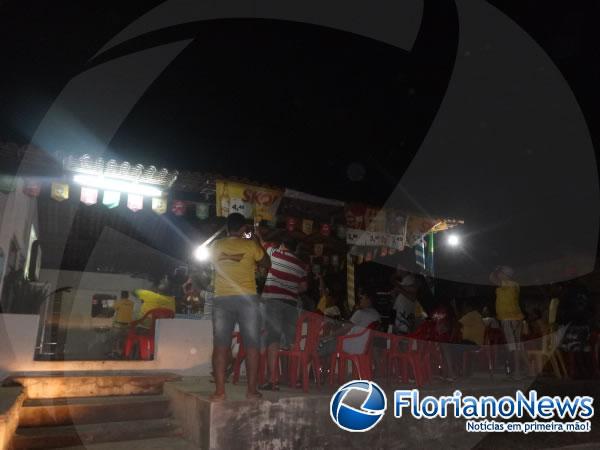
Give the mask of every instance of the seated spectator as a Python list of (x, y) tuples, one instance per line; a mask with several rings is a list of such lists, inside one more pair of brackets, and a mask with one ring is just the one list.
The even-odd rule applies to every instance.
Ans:
[[(345, 323), (331, 336), (322, 340), (319, 350), (319, 354), (323, 357), (330, 355), (335, 352), (337, 343), (337, 337), (340, 336), (359, 333), (372, 324), (381, 320), (381, 315), (372, 307), (372, 295), (363, 292), (359, 296), (359, 304), (358, 308), (351, 317), (349, 322)], [(359, 354), (363, 353), (369, 336), (367, 332), (364, 335), (347, 340), (344, 343), (343, 351), (352, 354)], [(328, 360), (326, 364), (328, 367)]]
[(461, 343), (468, 345), (476, 345), (480, 346), (484, 344), (485, 324), (481, 314), (479, 312), (474, 306), (472, 302), (466, 304), (466, 312), (458, 321), (460, 325), (462, 333), (462, 338)]
[(490, 310), (489, 306), (485, 306), (482, 310), (482, 319), (486, 327), (493, 328), (500, 328), (500, 324), (498, 320), (494, 317)]
[(408, 334), (415, 330), (415, 321), (417, 294), (418, 287), (415, 276), (408, 271), (404, 266), (398, 264), (396, 272), (392, 279), (392, 282), (394, 286), (392, 292), (395, 297), (393, 308), (395, 312), (394, 331), (395, 334)]

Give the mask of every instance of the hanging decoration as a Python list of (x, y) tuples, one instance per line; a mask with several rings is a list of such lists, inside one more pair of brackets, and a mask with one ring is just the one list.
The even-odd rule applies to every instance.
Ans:
[(69, 199), (69, 185), (65, 183), (52, 182), (51, 187), (51, 198), (57, 201), (63, 201)]
[(314, 245), (314, 251), (313, 249), (314, 256), (319, 257), (320, 257), (323, 255), (324, 245), (319, 243)]
[(104, 191), (103, 193), (103, 197), (102, 202), (107, 208), (111, 209), (115, 208), (119, 206), (121, 197), (121, 193), (117, 191)]
[(143, 201), (144, 197), (142, 195), (132, 194), (128, 194), (127, 206), (131, 211), (136, 212), (142, 209), (143, 209)]
[(347, 231), (345, 226), (341, 224), (338, 224), (336, 227), (336, 235), (338, 239), (345, 240)]
[(350, 204), (346, 206), (345, 212), (346, 220), (346, 225), (348, 228), (359, 229), (365, 229), (365, 220), (366, 206), (359, 204)]
[(320, 233), (321, 235), (326, 237), (330, 236), (331, 232), (331, 225), (327, 223), (322, 223), (320, 229)]
[(339, 255), (335, 254), (333, 255), (331, 255), (331, 265), (335, 268), (337, 268), (339, 265)]
[(286, 229), (288, 232), (292, 232), (296, 230), (296, 227), (298, 222), (296, 218), (292, 217), (288, 217), (286, 220)]
[(26, 179), (24, 183), (23, 189), (23, 193), (28, 196), (33, 197), (37, 197), (40, 195), (41, 191), (41, 184), (39, 181), (30, 179)]
[(85, 187), (81, 187), (80, 201), (86, 205), (89, 206), (96, 204), (98, 199), (98, 190), (94, 188)]
[(186, 204), (184, 201), (180, 200), (174, 200), (171, 206), (171, 211), (174, 215), (178, 216), (182, 216), (185, 215), (186, 209)]
[(15, 176), (0, 174), (0, 192), (5, 193), (9, 193), (15, 190), (16, 180)]
[(204, 202), (198, 202), (200, 203), (196, 203), (195, 214), (196, 212), (196, 217), (201, 220), (206, 220), (209, 216), (209, 204)]
[(440, 222), (440, 220), (428, 217), (409, 216), (407, 222), (406, 241), (406, 245), (412, 247), (419, 244), (421, 240), (427, 232), (438, 223)]
[(166, 195), (164, 195), (160, 197), (153, 197), (151, 202), (152, 206), (152, 210), (156, 213), (160, 215), (165, 214), (167, 210), (167, 199)]
[(307, 235), (311, 235), (313, 231), (313, 224), (314, 224), (313, 220), (305, 219), (303, 219), (302, 222), (302, 232)]

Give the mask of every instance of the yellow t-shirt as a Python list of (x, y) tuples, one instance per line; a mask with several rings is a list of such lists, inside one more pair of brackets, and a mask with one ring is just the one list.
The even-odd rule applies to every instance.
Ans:
[(473, 342), (479, 345), (483, 345), (485, 329), (485, 325), (482, 318), (481, 314), (477, 311), (471, 311), (463, 316), (459, 321), (462, 325), (462, 338), (469, 341)]
[(115, 311), (114, 322), (118, 324), (129, 324), (133, 319), (133, 314), (134, 302), (129, 299), (121, 299), (116, 301), (113, 307)]
[(512, 281), (503, 281), (501, 286), (496, 288), (496, 315), (498, 320), (523, 320), (524, 316), (520, 308), (519, 301), (519, 297), (520, 289), (518, 284)]
[(261, 246), (254, 240), (232, 237), (228, 237), (217, 241), (212, 245), (212, 260), (215, 270), (215, 297), (221, 296), (242, 295), (255, 295), (257, 292), (255, 275), (256, 263), (262, 259), (265, 253)]
[[(141, 318), (149, 311), (153, 309), (160, 308), (170, 309), (175, 313), (175, 297), (163, 295), (152, 291), (139, 289), (139, 290), (134, 291), (135, 296), (140, 299), (142, 303), (139, 314), (139, 318)], [(151, 325), (151, 319), (147, 319), (141, 326), (148, 327)]]

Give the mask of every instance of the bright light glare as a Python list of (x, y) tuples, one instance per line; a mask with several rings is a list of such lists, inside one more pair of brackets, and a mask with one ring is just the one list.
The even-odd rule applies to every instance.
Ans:
[(84, 186), (107, 190), (116, 191), (152, 197), (158, 197), (162, 195), (162, 191), (156, 187), (119, 180), (95, 176), (78, 174), (74, 176), (74, 182)]
[(195, 250), (194, 255), (194, 257), (199, 261), (207, 261), (210, 257), (210, 251), (207, 246), (203, 245), (201, 245)]
[(451, 247), (456, 247), (460, 244), (460, 240), (459, 236), (455, 234), (451, 234), (450, 236), (449, 234), (447, 241), (448, 245), (453, 246)]

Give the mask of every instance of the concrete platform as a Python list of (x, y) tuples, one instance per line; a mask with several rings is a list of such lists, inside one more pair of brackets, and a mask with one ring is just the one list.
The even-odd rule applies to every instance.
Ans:
[(41, 399), (75, 397), (110, 396), (121, 395), (152, 395), (161, 393), (165, 382), (180, 379), (179, 376), (167, 373), (137, 372), (119, 372), (115, 371), (105, 372), (67, 372), (59, 373), (53, 372), (47, 373), (41, 372), (13, 374), (4, 381), (4, 385), (21, 385), (28, 399)]
[[(184, 437), (201, 449), (427, 449), (503, 449), (548, 448), (575, 445), (589, 446), (600, 441), (600, 422), (592, 420), (592, 433), (531, 433), (527, 435), (512, 433), (494, 434), (466, 433), (464, 420), (456, 419), (419, 420), (408, 417), (394, 419), (390, 404), (394, 389), (410, 388), (414, 386), (382, 386), (388, 395), (388, 412), (381, 422), (372, 430), (366, 433), (352, 433), (341, 430), (332, 422), (329, 413), (330, 401), (334, 390), (328, 388), (314, 389), (306, 395), (297, 389), (284, 388), (279, 392), (264, 392), (264, 398), (258, 402), (245, 400), (245, 385), (227, 385), (228, 400), (224, 402), (210, 402), (208, 398), (215, 388), (207, 376), (166, 383), (164, 392), (171, 400), (173, 415), (181, 425)], [(464, 394), (483, 395), (514, 395), (515, 390), (535, 388), (544, 394), (557, 395), (584, 393), (588, 395), (600, 394), (600, 387), (596, 381), (578, 383), (550, 380), (517, 382), (501, 377), (490, 379), (488, 375), (454, 382), (437, 382), (420, 391), (423, 395), (449, 395), (459, 388)]]
[(18, 425), (19, 419), (19, 414), (22, 404), (25, 399), (25, 395), (21, 387), (0, 387), (0, 450), (8, 448), (11, 439)]

